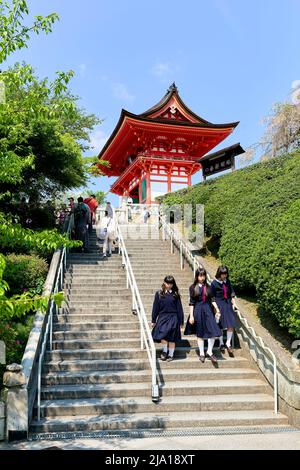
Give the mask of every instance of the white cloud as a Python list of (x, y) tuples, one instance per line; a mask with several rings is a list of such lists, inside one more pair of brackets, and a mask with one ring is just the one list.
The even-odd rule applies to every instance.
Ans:
[(161, 62), (159, 63), (157, 63), (152, 69), (152, 73), (158, 77), (161, 77), (166, 75), (170, 75), (172, 72), (172, 68), (169, 62), (164, 62), (166, 63)]
[(86, 76), (86, 72), (87, 68), (86, 64), (80, 64), (79, 67), (79, 72), (81, 77), (85, 77)]
[(113, 95), (114, 97), (123, 101), (132, 101), (135, 99), (134, 95), (130, 94), (125, 84), (123, 83), (113, 83), (112, 86)]
[(95, 153), (98, 153), (103, 147), (108, 139), (108, 137), (103, 130), (99, 129), (97, 129), (91, 134), (90, 141), (90, 145), (95, 149)]
[(168, 61), (162, 61), (158, 62), (153, 66), (151, 70), (151, 74), (153, 75), (161, 81), (165, 83), (168, 82), (176, 80), (176, 76), (180, 69), (178, 65), (174, 65), (172, 64)]

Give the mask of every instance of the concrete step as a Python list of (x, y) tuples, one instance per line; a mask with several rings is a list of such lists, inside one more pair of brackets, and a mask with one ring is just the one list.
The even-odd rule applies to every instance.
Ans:
[(151, 413), (137, 413), (114, 415), (84, 415), (76, 417), (64, 416), (57, 418), (47, 418), (40, 421), (33, 421), (30, 429), (34, 432), (84, 431), (109, 430), (130, 430), (137, 429), (141, 431), (144, 429), (159, 429), (163, 430), (174, 429), (180, 430), (198, 427), (223, 427), (228, 426), (232, 427), (241, 426), (282, 426), (288, 424), (287, 417), (279, 413), (275, 415), (272, 410), (268, 410), (226, 411), (198, 411), (166, 413), (162, 412), (158, 413), (157, 409)]
[[(89, 313), (89, 309), (86, 313), (71, 313), (66, 315), (62, 314), (55, 318), (55, 322), (64, 324), (73, 323), (90, 322), (88, 321), (100, 323), (103, 322), (108, 322), (113, 321), (114, 323), (119, 321), (123, 322), (127, 322), (127, 324), (135, 323), (137, 320), (136, 316), (131, 314), (131, 307), (128, 307), (128, 311), (124, 310), (124, 313), (114, 314), (108, 313), (106, 310), (106, 313), (98, 313), (102, 311), (99, 307), (96, 313)], [(116, 309), (117, 312), (117, 306)]]
[[(120, 349), (112, 347), (108, 349), (103, 348), (93, 349), (82, 349), (78, 350), (68, 349), (55, 350), (46, 352), (46, 361), (82, 360), (95, 359), (135, 359), (148, 357), (146, 350), (141, 350), (139, 347), (135, 348), (124, 348)], [(198, 348), (188, 347), (177, 347), (175, 353), (174, 360), (173, 362), (182, 358), (194, 356), (198, 356)], [(240, 350), (236, 349), (234, 353), (236, 358), (244, 353)], [(215, 352), (217, 357), (220, 361), (224, 360), (217, 350)], [(161, 348), (157, 347), (157, 356), (160, 356)], [(206, 360), (210, 362), (209, 359)]]
[[(93, 349), (110, 348), (114, 349), (117, 348), (121, 349), (127, 346), (131, 348), (140, 348), (140, 337), (131, 338), (123, 334), (123, 330), (116, 330), (115, 337), (108, 339), (88, 339), (90, 338), (79, 339), (53, 340), (53, 349)], [(176, 357), (185, 354), (189, 354), (193, 350), (197, 351), (197, 339), (193, 337), (189, 339), (183, 337), (176, 345)], [(160, 354), (161, 348), (161, 344), (155, 343), (156, 348)], [(238, 355), (240, 354), (240, 350), (236, 349), (234, 354)]]
[[(89, 371), (54, 372), (42, 375), (42, 385), (62, 385), (71, 384), (76, 385), (85, 384), (132, 383), (142, 382), (149, 383), (151, 380), (151, 370), (146, 370), (136, 371), (132, 374), (132, 370), (122, 371), (99, 371), (87, 370)], [(256, 370), (249, 368), (241, 368), (199, 369), (165, 369), (160, 371), (160, 381), (168, 385), (169, 381), (176, 381), (181, 384), (185, 381), (189, 383), (200, 380), (205, 381), (221, 380), (250, 379), (260, 378)]]
[(91, 308), (95, 307), (98, 308), (98, 312), (106, 308), (112, 309), (117, 311), (119, 309), (120, 305), (120, 300), (124, 301), (124, 305), (121, 306), (125, 308), (127, 304), (129, 306), (128, 307), (131, 311), (131, 304), (129, 299), (124, 299), (120, 297), (119, 300), (102, 301), (98, 301), (96, 302), (93, 300), (76, 300), (68, 301), (67, 305), (68, 305), (69, 309), (74, 308)]
[(85, 293), (80, 290), (75, 289), (69, 294), (65, 294), (65, 300), (68, 300), (70, 302), (82, 301), (83, 302), (87, 301), (96, 303), (105, 301), (111, 303), (115, 300), (120, 305), (120, 299), (125, 300), (131, 300), (132, 296), (129, 289), (123, 288), (125, 289), (117, 289), (112, 291), (106, 290), (96, 290), (89, 292)]
[[(93, 314), (102, 314), (100, 313), (110, 314), (110, 311), (115, 312), (115, 306), (111, 309), (109, 309), (107, 304), (103, 305), (99, 302), (92, 307), (85, 304), (79, 307), (77, 306), (70, 307), (66, 306), (64, 308), (60, 308), (59, 312), (59, 318), (62, 316), (68, 316), (72, 314), (80, 315)], [(126, 301), (126, 303), (117, 309), (119, 314), (126, 314), (131, 316), (136, 317), (136, 316), (132, 314), (132, 306), (131, 302)]]
[[(93, 371), (97, 372), (102, 371), (119, 371), (139, 371), (144, 370), (149, 371), (150, 366), (148, 358), (144, 355), (140, 355), (133, 358), (107, 359), (70, 359), (62, 360), (58, 358), (52, 360), (49, 356), (44, 364), (44, 373), (62, 371), (72, 373), (82, 371)], [(249, 368), (250, 365), (247, 359), (241, 356), (236, 358), (224, 357), (218, 360), (218, 369), (214, 368), (209, 360), (204, 363), (200, 363), (198, 356), (195, 354), (188, 357), (179, 358), (171, 363), (163, 362), (159, 362), (158, 370), (164, 372), (169, 370), (180, 370), (184, 369), (188, 372), (192, 370), (199, 371), (215, 370)]]
[[(120, 340), (120, 330), (113, 330), (99, 331), (95, 330), (91, 331), (85, 331), (81, 328), (80, 331), (74, 331), (70, 330), (62, 331), (53, 331), (53, 338), (55, 341), (74, 340), (87, 340), (85, 339), (103, 341), (101, 340), (113, 339)], [(140, 333), (138, 329), (127, 329), (122, 331), (124, 338), (132, 339), (130, 338), (140, 338)]]
[(88, 273), (86, 271), (94, 273), (97, 272), (101, 273), (103, 271), (109, 271), (114, 272), (121, 271), (123, 270), (122, 265), (122, 261), (119, 257), (119, 261), (113, 264), (111, 263), (109, 258), (103, 261), (100, 261), (94, 264), (73, 264), (68, 266), (67, 269), (66, 274), (73, 273), (77, 273), (82, 271), (84, 275)]
[[(104, 278), (101, 279), (99, 278), (91, 282), (90, 279), (83, 278), (80, 282), (76, 277), (72, 280), (64, 282), (64, 287), (66, 290), (75, 289), (81, 289), (89, 292), (94, 291), (100, 288), (106, 289), (111, 288), (112, 284), (112, 280)], [(141, 289), (149, 289), (158, 290), (161, 288), (162, 280), (163, 279), (151, 280), (142, 288), (141, 279), (136, 278), (138, 285), (141, 285)], [(181, 294), (186, 290), (188, 293), (188, 288), (180, 290)], [(126, 278), (124, 275), (124, 289), (125, 287)], [(191, 282), (189, 277), (187, 281)], [(120, 284), (121, 288), (123, 286)], [(120, 277), (117, 279), (120, 280)], [(188, 286), (188, 283), (185, 284)], [(122, 282), (123, 285), (123, 279)]]
[(140, 338), (128, 338), (124, 339), (124, 336), (120, 337), (120, 330), (118, 337), (111, 339), (103, 339), (99, 340), (93, 339), (78, 339), (57, 341), (53, 341), (52, 345), (54, 350), (68, 350), (75, 349), (73, 350), (90, 349), (90, 350), (97, 349), (101, 349), (118, 348), (120, 349), (124, 347), (135, 348), (140, 348)]
[(132, 330), (138, 330), (139, 332), (140, 327), (138, 322), (130, 322), (130, 328), (128, 325), (128, 321), (120, 322), (121, 321), (111, 322), (113, 321), (103, 323), (98, 321), (90, 322), (85, 321), (79, 322), (74, 322), (70, 321), (65, 323), (53, 323), (53, 332), (65, 332), (70, 331), (75, 332), (79, 332), (88, 330), (94, 332), (107, 332), (105, 331), (113, 329), (119, 333), (119, 330), (124, 331), (129, 328)]
[(106, 349), (102, 348), (100, 349), (93, 349), (69, 350), (65, 349), (63, 350), (47, 351), (45, 355), (45, 361), (58, 361), (71, 360), (76, 361), (80, 360), (107, 359), (131, 359), (138, 358), (147, 357), (147, 353), (146, 350), (141, 351), (141, 350), (137, 348), (117, 349)]
[(121, 269), (114, 272), (108, 270), (104, 272), (104, 271), (99, 272), (99, 271), (92, 272), (88, 271), (86, 275), (82, 272), (66, 274), (64, 278), (64, 284), (71, 283), (71, 284), (76, 283), (82, 285), (86, 285), (91, 286), (99, 284), (100, 285), (105, 285), (109, 284), (111, 286), (113, 282), (115, 283), (117, 278), (122, 284), (122, 286), (125, 286), (126, 278), (126, 272)]
[(119, 399), (110, 398), (66, 399), (43, 400), (41, 404), (41, 416), (43, 417), (92, 415), (106, 415), (135, 413), (133, 414), (155, 412), (160, 414), (173, 412), (176, 413), (180, 409), (181, 412), (195, 412), (216, 411), (220, 412), (231, 411), (234, 416), (236, 411), (254, 410), (272, 411), (273, 405), (272, 396), (264, 394), (222, 395), (187, 396), (183, 395), (164, 397), (158, 405), (151, 401), (151, 393), (148, 386), (148, 397), (121, 398)]
[[(268, 395), (269, 389), (268, 385), (264, 382), (258, 379), (235, 379), (226, 380), (203, 381), (192, 381), (184, 384), (170, 381), (166, 384), (160, 387), (160, 391), (163, 398), (162, 407), (166, 397), (186, 397), (186, 402), (191, 401), (194, 405), (199, 396), (206, 395), (215, 397), (217, 395), (227, 395), (227, 400), (230, 402), (235, 395), (251, 395), (265, 394), (268, 398), (271, 409), (273, 405), (273, 399), (272, 395)], [(109, 398), (124, 398), (145, 397), (147, 402), (153, 406), (149, 398), (149, 389), (151, 389), (151, 380), (144, 383), (142, 382), (126, 383), (125, 388), (123, 383), (96, 384), (70, 385), (59, 385), (43, 387), (42, 392), (42, 399), (46, 401), (51, 400), (84, 399), (88, 400), (96, 398), (102, 399)], [(143, 408), (135, 410), (138, 412), (152, 411), (147, 405), (147, 409)], [(105, 413), (121, 412), (119, 410), (111, 409)], [(268, 408), (265, 403), (263, 407)], [(188, 410), (190, 406), (183, 409)]]

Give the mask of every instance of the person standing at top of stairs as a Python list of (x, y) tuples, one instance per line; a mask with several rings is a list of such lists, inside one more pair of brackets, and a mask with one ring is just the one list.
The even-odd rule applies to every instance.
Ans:
[(88, 206), (90, 210), (89, 227), (89, 235), (91, 235), (93, 226), (96, 222), (96, 210), (98, 207), (98, 203), (96, 199), (95, 195), (91, 195), (87, 198), (85, 198), (83, 202)]
[(112, 244), (115, 239), (115, 223), (113, 217), (109, 215), (109, 212), (105, 210), (105, 215), (102, 219), (100, 225), (100, 238), (104, 239), (103, 246), (103, 255), (104, 259), (107, 255), (111, 257), (112, 251)]
[[(212, 294), (217, 304), (221, 314), (220, 323), (220, 330), (227, 330), (227, 340), (226, 345), (228, 352), (231, 357), (234, 357), (234, 352), (231, 346), (231, 341), (236, 323), (236, 319), (234, 311), (234, 308), (237, 308), (235, 301), (235, 293), (229, 279), (229, 272), (227, 266), (222, 265), (218, 268), (215, 279), (211, 283)], [(225, 352), (225, 348), (222, 334), (220, 337), (220, 350), (223, 354)]]
[[(217, 359), (213, 354), (213, 348), (216, 337), (220, 337), (221, 331), (217, 323), (220, 316), (220, 312), (217, 304), (212, 296), (212, 291), (207, 282), (207, 274), (205, 268), (201, 268), (196, 270), (194, 282), (189, 289), (190, 297), (189, 301), (190, 309), (190, 314), (186, 326), (184, 334), (189, 335), (196, 334), (200, 355), (200, 360), (203, 364), (205, 361), (204, 346), (204, 339), (208, 340), (207, 358), (210, 358), (213, 364), (217, 366)], [(213, 312), (213, 311), (213, 306), (216, 311), (216, 319)]]
[(184, 323), (184, 315), (179, 291), (175, 280), (173, 276), (166, 276), (164, 279), (161, 290), (156, 292), (152, 310), (152, 325), (153, 329), (152, 334), (154, 342), (163, 343), (164, 347), (160, 357), (164, 361), (170, 362), (174, 359), (175, 343), (181, 340), (181, 332), (180, 328)]

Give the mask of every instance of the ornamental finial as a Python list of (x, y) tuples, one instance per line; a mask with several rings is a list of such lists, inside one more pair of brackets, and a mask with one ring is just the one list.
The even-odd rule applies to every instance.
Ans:
[(175, 83), (174, 81), (168, 89), (167, 92), (178, 91), (178, 89), (175, 84)]

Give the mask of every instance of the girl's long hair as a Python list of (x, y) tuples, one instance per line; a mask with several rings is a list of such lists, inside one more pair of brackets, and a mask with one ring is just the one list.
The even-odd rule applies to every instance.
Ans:
[(206, 287), (206, 295), (207, 297), (211, 297), (211, 289), (207, 281), (207, 271), (203, 268), (198, 268), (195, 273), (195, 276), (194, 281), (192, 285), (193, 289), (193, 296), (195, 297), (199, 296), (200, 289), (198, 284), (199, 282), (198, 278), (200, 275), (204, 275), (205, 277), (204, 284)]
[(223, 265), (222, 265), (218, 267), (215, 277), (217, 278), (215, 279), (219, 279), (221, 278), (221, 274), (227, 274), (227, 279), (229, 279), (229, 271), (227, 266)]
[(164, 297), (168, 289), (167, 288), (166, 283), (171, 283), (173, 284), (172, 289), (173, 296), (174, 298), (178, 298), (180, 297), (179, 290), (174, 277), (170, 275), (169, 275), (165, 277), (159, 293), (160, 293), (160, 296)]

